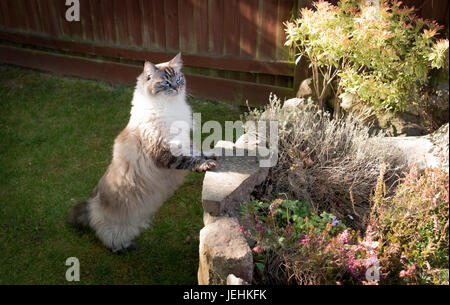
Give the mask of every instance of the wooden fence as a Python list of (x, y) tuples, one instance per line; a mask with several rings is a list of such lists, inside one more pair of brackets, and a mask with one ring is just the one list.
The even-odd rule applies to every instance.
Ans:
[[(0, 62), (8, 63), (71, 75), (114, 82), (134, 84), (136, 76), (140, 73), (143, 59), (161, 63), (182, 50), (190, 94), (202, 97), (239, 103), (243, 103), (247, 99), (252, 105), (265, 104), (272, 91), (282, 98), (294, 96), (299, 83), (305, 76), (308, 70), (303, 66), (295, 67), (292, 54), (283, 45), (285, 37), (282, 22), (288, 19), (301, 7), (311, 5), (311, 0), (115, 0), (80, 0), (80, 22), (68, 22), (65, 18), (66, 9), (65, 0), (0, 0)], [(448, 20), (448, 1), (421, 1), (441, 9), (445, 6), (446, 16)]]
[(0, 0), (0, 61), (66, 74), (115, 82), (134, 83), (143, 60), (147, 59), (156, 62), (164, 61), (182, 50), (188, 81), (188, 89), (192, 94), (208, 98), (243, 103), (247, 98), (253, 104), (262, 104), (268, 102), (268, 95), (272, 91), (281, 96), (294, 96), (293, 84), (294, 66), (289, 57), (288, 50), (283, 46), (284, 34), (282, 22), (288, 19), (297, 2), (292, 0), (164, 0), (80, 0), (80, 22), (68, 22), (65, 18), (65, 0)]

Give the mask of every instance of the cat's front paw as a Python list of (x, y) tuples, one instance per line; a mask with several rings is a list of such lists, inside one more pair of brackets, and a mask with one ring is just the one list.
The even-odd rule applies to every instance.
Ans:
[(206, 160), (197, 166), (194, 170), (197, 172), (204, 172), (208, 170), (210, 170), (216, 167), (217, 163), (216, 161), (211, 159), (208, 159)]

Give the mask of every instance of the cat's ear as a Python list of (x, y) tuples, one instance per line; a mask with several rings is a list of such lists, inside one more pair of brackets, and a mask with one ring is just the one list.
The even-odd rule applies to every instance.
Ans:
[(181, 52), (174, 57), (174, 58), (169, 61), (169, 66), (173, 68), (178, 71), (180, 71), (183, 65), (183, 62), (181, 58)]
[(149, 78), (154, 74), (157, 69), (157, 67), (152, 63), (148, 61), (145, 61), (144, 67), (144, 71), (145, 75)]

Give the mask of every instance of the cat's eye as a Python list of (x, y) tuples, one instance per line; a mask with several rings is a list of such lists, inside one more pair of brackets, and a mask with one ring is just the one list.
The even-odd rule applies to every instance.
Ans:
[(164, 80), (160, 83), (164, 86), (168, 86), (168, 82), (165, 80)]
[(176, 78), (176, 82), (179, 83), (182, 81), (182, 77), (180, 76), (179, 76)]

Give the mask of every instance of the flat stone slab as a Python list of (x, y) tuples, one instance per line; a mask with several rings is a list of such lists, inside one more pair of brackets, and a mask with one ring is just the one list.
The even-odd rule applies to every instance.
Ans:
[[(245, 156), (226, 156), (218, 157), (217, 163), (217, 167), (211, 171), (206, 172), (203, 183), (202, 197), (202, 201), (204, 212), (208, 214), (208, 217), (213, 216), (220, 216), (227, 212), (232, 210), (234, 203), (242, 203), (249, 200), (249, 196), (255, 186), (263, 182), (266, 177), (268, 172), (268, 168), (261, 167), (257, 156), (248, 156), (249, 150), (244, 149)], [(224, 151), (232, 152), (236, 147), (233, 142), (223, 141), (219, 141), (216, 146), (224, 149)]]
[(199, 260), (198, 281), (199, 285), (224, 285), (227, 281), (227, 277), (232, 274), (248, 283), (252, 282), (253, 270), (253, 256), (245, 238), (240, 231), (240, 226), (236, 218), (232, 217), (220, 217), (214, 222), (204, 227), (200, 232)]

